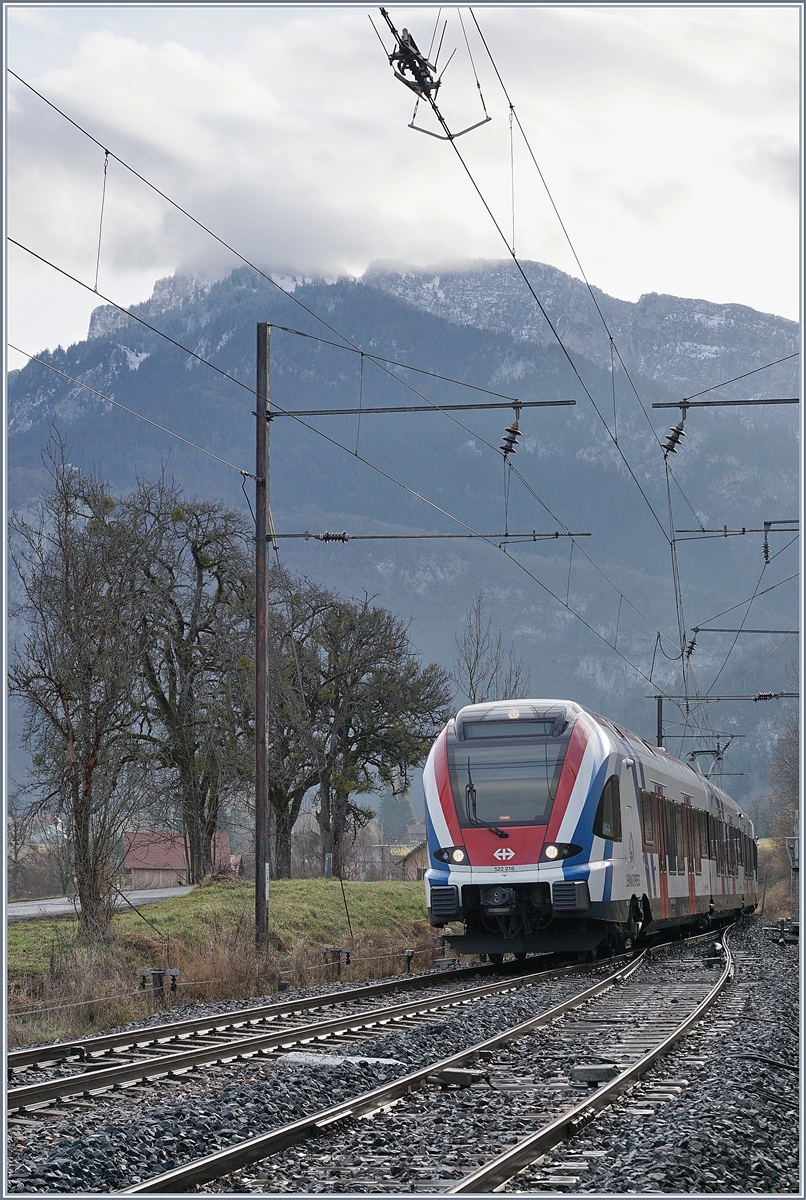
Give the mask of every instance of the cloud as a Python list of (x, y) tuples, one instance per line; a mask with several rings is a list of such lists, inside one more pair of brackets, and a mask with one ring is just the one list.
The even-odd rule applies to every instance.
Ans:
[(58, 23), (45, 15), (41, 9), (24, 6), (12, 6), (6, 8), (7, 16), (11, 22), (35, 31), (53, 34), (58, 34), (60, 31)]
[(616, 199), (623, 209), (645, 222), (654, 225), (662, 224), (670, 213), (682, 205), (694, 195), (693, 188), (679, 180), (669, 179), (651, 183), (632, 192), (620, 189), (616, 193)]
[(732, 160), (735, 167), (742, 175), (768, 189), (775, 195), (782, 193), (797, 204), (800, 195), (801, 177), (799, 150), (796, 144), (774, 136), (757, 136), (739, 143), (735, 148)]
[[(362, 8), (247, 8), (230, 21), (226, 10), (184, 8), (180, 24), (170, 8), (89, 7), (54, 62), (53, 38), (26, 31), (25, 54), (33, 63), (40, 43), (42, 70), (29, 72), (33, 84), (160, 188), (262, 267), (283, 272), (360, 275), (374, 258), (414, 263), (501, 258), (505, 248), (450, 146), (409, 130), (414, 97), (395, 80)], [(786, 314), (797, 311), (796, 214), (789, 205), (798, 114), (798, 18), (782, 9), (520, 8), (481, 9), (478, 17), (589, 278), (611, 294), (633, 299), (648, 290), (731, 300)], [(9, 232), (88, 282), (94, 280), (104, 153), (12, 80), (8, 118)], [(230, 270), (234, 258), (113, 160), (107, 179), (100, 284), (124, 304), (143, 298), (148, 282), (179, 267), (216, 274)], [(473, 45), (491, 123), (457, 143), (494, 214), (509, 231), (512, 207), (508, 107), (482, 47)], [(526, 148), (516, 139), (515, 217), (519, 255), (579, 273)], [(53, 306), (39, 333), (29, 326), (43, 279), (14, 262), (12, 303), (27, 314), (21, 343), (32, 346), (82, 337), (83, 303)], [(439, 96), (454, 129), (481, 116), (477, 90), (457, 21), (450, 14), (445, 50), (458, 46)], [(398, 14), (426, 45), (437, 11), (422, 8)], [(433, 120), (420, 104), (418, 124)]]

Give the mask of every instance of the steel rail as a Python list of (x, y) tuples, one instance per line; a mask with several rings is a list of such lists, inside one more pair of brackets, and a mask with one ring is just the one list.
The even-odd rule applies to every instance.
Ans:
[(733, 971), (733, 960), (726, 942), (728, 930), (723, 945), (725, 956), (725, 966), (713, 989), (697, 1007), (680, 1025), (635, 1063), (629, 1066), (610, 1082), (599, 1087), (593, 1097), (583, 1102), (462, 1179), (447, 1190), (446, 1194), (487, 1193), (492, 1192), (542, 1155), (580, 1131), (627, 1089), (700, 1020), (720, 995)]
[(551, 1023), (632, 975), (643, 962), (647, 951), (643, 951), (613, 973), (560, 1004), (465, 1050), (356, 1097), (210, 1155), (141, 1182), (119, 1193), (124, 1195), (181, 1192), (225, 1175), (302, 1141), (318, 1132), (350, 1118), (372, 1114), (426, 1083), (429, 1076), (477, 1059), (480, 1053), (519, 1040), (537, 1028)]
[(337, 1034), (388, 1024), (397, 1019), (446, 1009), (502, 992), (512, 991), (539, 981), (587, 971), (592, 964), (576, 964), (566, 967), (504, 979), (474, 987), (418, 999), (410, 998), (399, 1003), (368, 1011), (352, 1013), (306, 1025), (275, 1027), (220, 1042), (211, 1046), (208, 1042), (188, 1048), (174, 1048), (161, 1041), (151, 1052), (148, 1047), (138, 1047), (140, 1051), (151, 1056), (126, 1063), (107, 1066), (99, 1059), (94, 1069), (12, 1088), (7, 1091), (7, 1110), (16, 1111), (53, 1100), (87, 1093), (196, 1067), (253, 1056), (261, 1052), (311, 1042)]
[(357, 985), (353, 988), (247, 1008), (228, 1013), (219, 1013), (132, 1030), (96, 1035), (86, 1038), (10, 1050), (6, 1057), (7, 1068), (12, 1069), (36, 1063), (52, 1062), (83, 1053), (85, 1057), (104, 1050), (145, 1047), (189, 1033), (228, 1028), (274, 1017), (339, 1004), (398, 990), (438, 984), (482, 974), (501, 974), (501, 966), (478, 965), (427, 974), (405, 976), (377, 983)]

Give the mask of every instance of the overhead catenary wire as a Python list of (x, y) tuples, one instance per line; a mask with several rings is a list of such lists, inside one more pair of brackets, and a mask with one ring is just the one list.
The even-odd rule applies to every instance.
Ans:
[(420, 374), (461, 387), (493, 396), (510, 402), (514, 405), (524, 403), (518, 398), (463, 381), (376, 354), (356, 346), (335, 342), (315, 334), (278, 324), (272, 323), (273, 329), (311, 340), (349, 352), (358, 354), (371, 361), (378, 363), (383, 363)]
[(255, 478), (254, 474), (241, 468), (209, 450), (195, 443), (105, 394), (100, 392), (83, 382), (65, 373), (43, 359), (24, 350), (10, 342), (6, 344), (12, 349), (76, 385), (93, 394), (103, 401), (123, 410), (173, 438), (210, 457), (239, 473), (242, 477)]
[[(212, 230), (126, 162), (113, 152), (109, 151), (111, 157), (157, 194), (249, 267), (313, 317), (332, 333), (357, 350), (361, 349), (353, 341), (344, 335), (292, 293), (287, 291), (278, 283)], [(105, 146), (88, 131), (19, 75), (10, 68), (6, 68), (12, 76), (88, 138), (102, 149), (106, 150)], [(528, 286), (581, 385), (601, 419), (601, 414), (572, 359), (517, 260), (514, 260)], [(505, 245), (509, 248), (506, 239), (455, 145), (455, 150), (503, 239)], [(664, 535), (665, 531), (650, 502), (626, 459), (621, 453), (627, 468), (645, 499)]]
[[(619, 350), (594, 291), (580, 260), (575, 247), (544, 176), (491, 51), (477, 20), (473, 8), (469, 10), (503, 92), (509, 106), (510, 120), (514, 119), (563, 233), (582, 276), (584, 282), (611, 344), (611, 352), (615, 351), (627, 379), (633, 391), (656, 441), (660, 446), (660, 441), (641, 397)], [(681, 486), (672, 473), (672, 478), (696, 518), (696, 513)], [(617, 437), (613, 435), (614, 444), (618, 447)], [(600, 418), (605, 424), (603, 416), (599, 413)]]
[[(210, 236), (215, 241), (229, 251), (237, 258), (251, 269), (255, 271), (257, 275), (264, 279), (304, 311), (318, 321), (326, 328), (337, 337), (340, 338), (345, 348), (350, 348), (357, 352), (361, 352), (361, 348), (355, 345), (353, 342), (334, 327), (324, 318), (312, 309), (291, 292), (287, 292), (277, 281), (263, 271), (255, 264), (188, 211), (159, 188), (118, 155), (111, 151), (109, 151), (110, 156), (133, 175), (199, 228)], [(60, 116), (95, 144), (106, 151), (106, 147), (86, 129), (40, 92), (15, 72), (8, 68), (10, 74)], [(387, 372), (391, 377), (396, 379), (401, 383), (423, 399), (430, 405), (443, 411), (444, 409), (420, 393), (404, 380), (392, 372)], [(497, 452), (497, 448), (485, 439), (481, 437), (463, 423), (457, 420), (446, 413), (450, 419), (455, 420), (458, 425), (476, 437), (485, 445)], [(527, 484), (521, 472), (514, 468), (516, 476), (525, 484), (532, 495), (546, 508), (546, 506), (531, 486)], [(589, 556), (583, 551), (586, 557), (597, 570), (599, 570), (603, 577), (607, 579), (607, 577)], [(114, 305), (121, 311), (127, 312), (131, 316), (147, 325), (148, 323), (137, 317), (120, 306)], [(640, 612), (628, 599), (627, 601), (636, 612)], [(653, 629), (656, 629), (649, 620), (641, 615), (644, 620), (648, 622)], [(615, 588), (615, 586), (608, 578), (608, 583)], [(220, 369), (214, 368), (222, 374), (227, 374), (224, 372), (220, 372)], [(83, 286), (87, 286), (80, 282), (82, 281), (75, 280)], [(278, 407), (275, 405), (275, 413)], [(189, 354), (194, 352), (187, 351)], [(201, 358), (200, 361), (206, 361)], [(199, 358), (198, 354), (195, 357)]]
[[(216, 241), (227, 249), (258, 274), (278, 290), (285, 296), (290, 299), (315, 319), (336, 336), (342, 339), (345, 348), (351, 348), (360, 353), (362, 348), (356, 346), (344, 335), (327, 322), (327, 321), (298, 298), (291, 293), (287, 292), (276, 280), (269, 276), (223, 239), (216, 234), (165, 193), (155, 185), (153, 184), (143, 176), (136, 169), (132, 167), (117, 155), (110, 151), (110, 156), (112, 157), (139, 179), (167, 202), (174, 207), (198, 227), (204, 231)], [(98, 140), (78, 123), (71, 118), (54, 104), (39, 92), (13, 71), (10, 71), (10, 74), (41, 99), (45, 103), (97, 145), (106, 150)], [(200, 361), (205, 363), (221, 374), (233, 380), (232, 381), (237, 383), (241, 386), (245, 386), (239, 380), (235, 380), (233, 377), (227, 376), (227, 373), (222, 371), (213, 364), (197, 355), (186, 347), (183, 347), (173, 339), (167, 338), (167, 335), (163, 335), (161, 331), (157, 330), (146, 322), (142, 322), (141, 318), (118, 305), (115, 305), (110, 299), (109, 303), (111, 303), (121, 311), (125, 312), (135, 320), (139, 320), (161, 336), (165, 336), (167, 340), (171, 341), (181, 349), (192, 355)], [(408, 387), (428, 403), (432, 407), (436, 409), (441, 409), (441, 406), (437, 405), (427, 397), (422, 396), (422, 393), (417, 392), (416, 389), (411, 388), (411, 385), (392, 372), (386, 372), (405, 386)], [(627, 603), (637, 612), (642, 616), (642, 619), (647, 620), (632, 603), (632, 602), (619, 591), (612, 582), (608, 578), (608, 582), (617, 592), (621, 602), (621, 599), (627, 600)], [(584, 390), (588, 391), (583, 381), (576, 370), (575, 365), (568, 355), (560, 340), (560, 345), (567, 357), (568, 357), (572, 367), (580, 380)], [(325, 440), (329, 441), (343, 450), (347, 449), (334, 439), (328, 438), (318, 430), (314, 429), (313, 431), (319, 435), (325, 437)], [(410, 491), (420, 499), (434, 507), (439, 511), (446, 511), (440, 509), (418, 493), (413, 492), (413, 489), (405, 489)], [(598, 631), (592, 629), (590, 625), (581, 618), (579, 614), (569, 607), (569, 611), (580, 619), (585, 625), (599, 636)], [(607, 576), (601, 570), (595, 562), (591, 559), (589, 555), (585, 554), (585, 556), (598, 571), (602, 574), (603, 578), (607, 579)], [(643, 674), (640, 669), (635, 667), (635, 664), (630, 663), (630, 660), (625, 656), (618, 652), (619, 656), (629, 663), (634, 669), (638, 670), (639, 674)], [(527, 570), (526, 573), (530, 575), (540, 586), (545, 588), (544, 584)], [(461, 422), (456, 421), (456, 423), (473, 434), (475, 431), (467, 429), (469, 428)], [(529, 488), (530, 492), (536, 497), (541, 504), (543, 503), (534, 491), (530, 486)], [(365, 463), (374, 469), (379, 470), (374, 464), (362, 459)], [(480, 440), (491, 448), (496, 449), (485, 439), (481, 438)], [(521, 473), (516, 470), (516, 474), (521, 481), (525, 482)], [(313, 427), (308, 426), (306, 422), (302, 421), (299, 423), (312, 430)], [(604, 638), (602, 638), (611, 649), (613, 648), (612, 644)], [(639, 488), (644, 496), (645, 500), (649, 503), (647, 498), (640, 487), (638, 483)], [(633, 474), (629, 465), (625, 459), (625, 462), (631, 474)], [(398, 483), (400, 482), (387, 475), (393, 482)], [(87, 286), (78, 280), (74, 280), (82, 286)], [(41, 256), (35, 256), (40, 258), (42, 262), (47, 262), (47, 260), (41, 258)], [(657, 631), (662, 638), (667, 636)], [(453, 381), (461, 385), (462, 381)], [(520, 568), (525, 570), (522, 564), (517, 564), (522, 567)], [(657, 517), (653, 509), (653, 513), (657, 521)], [(459, 520), (459, 519), (451, 516), (451, 519)], [(535, 297), (539, 305), (540, 303), (536, 296)], [(406, 485), (400, 484), (400, 486), (406, 487)], [(554, 597), (561, 603), (558, 597)], [(464, 386), (474, 386), (472, 385), (466, 385), (462, 384)], [(59, 268), (54, 268), (57, 270), (62, 270)], [(550, 592), (550, 588), (545, 590)], [(652, 508), (651, 503), (648, 507)], [(66, 275), (66, 272), (60, 272)], [(371, 355), (367, 355), (367, 357), (372, 357)], [(28, 247), (20, 247), (24, 249)], [(74, 279), (70, 275), (67, 276)], [(417, 368), (409, 368), (413, 370)], [(294, 415), (290, 413), (287, 415)], [(651, 625), (653, 623), (647, 622)], [(248, 389), (251, 393), (251, 389)], [(383, 471), (381, 474), (385, 474)], [(594, 407), (596, 408), (595, 402)]]
[[(614, 648), (604, 635), (559, 596), (521, 562), (457, 516), (407, 485), (376, 464), (360, 455), (314, 426), (273, 402), (273, 410), (283, 412), (292, 417), (302, 426), (342, 451), (353, 456), (379, 475), (468, 531), (475, 534), (502, 553), (544, 591), (583, 624), (587, 629), (612, 650), (638, 675), (650, 682), (652, 681), (641, 668), (620, 651)], [(145, 326), (172, 345), (213, 370), (254, 397), (254, 389), (236, 378), (163, 332), (136, 314), (106, 297), (102, 296), (111, 305)], [(90, 286), (14, 239), (8, 240), (80, 286), (92, 291)]]
[(97, 293), (101, 253), (102, 234), (106, 192), (108, 169), (109, 153), (106, 149), (104, 155), (103, 180), (101, 206), (100, 210), (99, 229), (95, 276), (95, 289)]
[[(247, 384), (226, 372), (197, 353), (163, 332), (140, 316), (124, 306), (118, 304), (108, 296), (98, 293), (100, 298), (162, 338), (197, 361), (209, 367), (222, 377), (246, 391), (252, 396), (254, 395), (253, 389)], [(38, 254), (15, 239), (9, 238), (10, 242), (70, 280), (87, 290), (94, 291), (88, 285), (62, 268), (57, 266), (43, 256)], [(273, 406), (273, 415), (281, 414), (285, 416), (291, 417), (304, 427), (316, 433), (321, 437), (343, 450), (347, 449), (341, 443), (325, 434), (314, 426), (305, 421), (291, 410), (285, 409), (275, 403)], [(545, 503), (523, 477), (522, 473), (515, 468), (513, 468), (515, 474), (522, 481), (529, 491), (552, 517), (555, 520), (568, 532), (567, 528), (563, 522), (551, 511)], [(486, 439), (482, 437), (463, 423), (456, 421), (460, 426), (490, 448), (498, 452), (496, 448)], [(419, 493), (407, 488), (409, 490), (420, 499), (427, 503), (452, 519), (459, 520), (448, 513), (443, 509), (429, 501)], [(430, 405), (439, 408), (424, 395), (411, 387), (411, 385), (406, 385)], [(642, 614), (640, 614), (645, 621), (662, 637), (667, 637)], [(586, 552), (585, 556), (597, 570), (599, 570), (603, 577), (607, 579), (606, 575), (590, 557)], [(347, 450), (362, 461), (373, 467), (373, 469), (381, 471), (367, 460), (356, 454), (352, 451)], [(621, 595), (620, 590), (608, 579), (608, 583)], [(635, 611), (641, 613), (626, 597), (627, 601)], [(387, 477), (396, 483), (400, 482), (388, 474)], [(241, 469), (236, 467), (232, 464), (227, 464), (240, 471)], [(116, 403), (108, 397), (102, 397)], [(606, 645), (611, 645), (605, 638)], [(400, 486), (405, 487), (407, 486), (400, 483)], [(45, 363), (43, 365), (49, 366), (49, 364)], [(465, 524), (460, 521), (459, 524)], [(250, 477), (255, 478), (251, 474)]]
[[(799, 578), (799, 572), (796, 572), (791, 575), (771, 586), (753, 594), (756, 599), (774, 590), (791, 580)], [(731, 612), (749, 602), (752, 596), (706, 619), (703, 624), (707, 623)]]
[[(514, 116), (548, 197), (588, 289), (590, 295), (609, 338), (611, 353), (611, 378), (613, 369), (613, 352), (614, 348), (646, 419), (655, 437), (659, 441), (644, 404), (617, 347), (604, 315), (588, 279), (564, 222), (555, 203), (525, 132), (518, 117), (502, 77), (474, 13), (471, 9), (473, 19), (510, 108), (510, 121)], [(683, 614), (682, 592), (676, 555), (670, 481), (674, 476), (669, 467), (668, 459), (665, 459), (668, 499), (670, 518), (670, 528), (669, 541), (672, 560), (672, 571), (675, 594), (675, 600), (681, 639), (681, 669), (683, 677), (684, 691), (688, 696), (688, 688), (686, 682), (686, 660), (683, 652), (685, 647), (685, 624)], [(680, 485), (674, 480), (683, 497), (700, 524), (702, 523)], [(734, 382), (755, 373), (751, 370), (727, 382)], [(613, 393), (614, 413), (614, 430), (613, 437), (614, 443), (618, 445), (615, 430), (615, 389)], [(778, 361), (787, 361), (792, 355), (768, 365), (777, 365)], [(454, 144), (454, 149), (460, 159), (464, 163), (458, 150)], [(704, 389), (699, 395), (711, 389)], [(521, 271), (522, 276), (526, 279), (525, 273)], [(755, 370), (767, 369), (762, 367)], [(436, 104), (432, 105), (436, 111)]]

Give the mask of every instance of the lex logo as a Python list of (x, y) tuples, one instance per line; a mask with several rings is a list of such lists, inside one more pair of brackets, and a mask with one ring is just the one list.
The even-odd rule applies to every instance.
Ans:
[(499, 860), (508, 860), (514, 858), (514, 851), (510, 848), (500, 848), (494, 852), (493, 856)]

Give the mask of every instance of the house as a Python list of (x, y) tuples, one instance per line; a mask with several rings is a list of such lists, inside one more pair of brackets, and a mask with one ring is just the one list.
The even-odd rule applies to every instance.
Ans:
[[(133, 889), (181, 886), (188, 883), (188, 855), (185, 835), (174, 831), (138, 831), (124, 833), (124, 846), (125, 852), (123, 869)], [(230, 873), (231, 859), (228, 834), (218, 832), (213, 837), (213, 862), (215, 872)]]
[(422, 880), (429, 865), (429, 857), (427, 841), (425, 840), (416, 845), (396, 848), (405, 852), (395, 856), (395, 864), (403, 880)]

